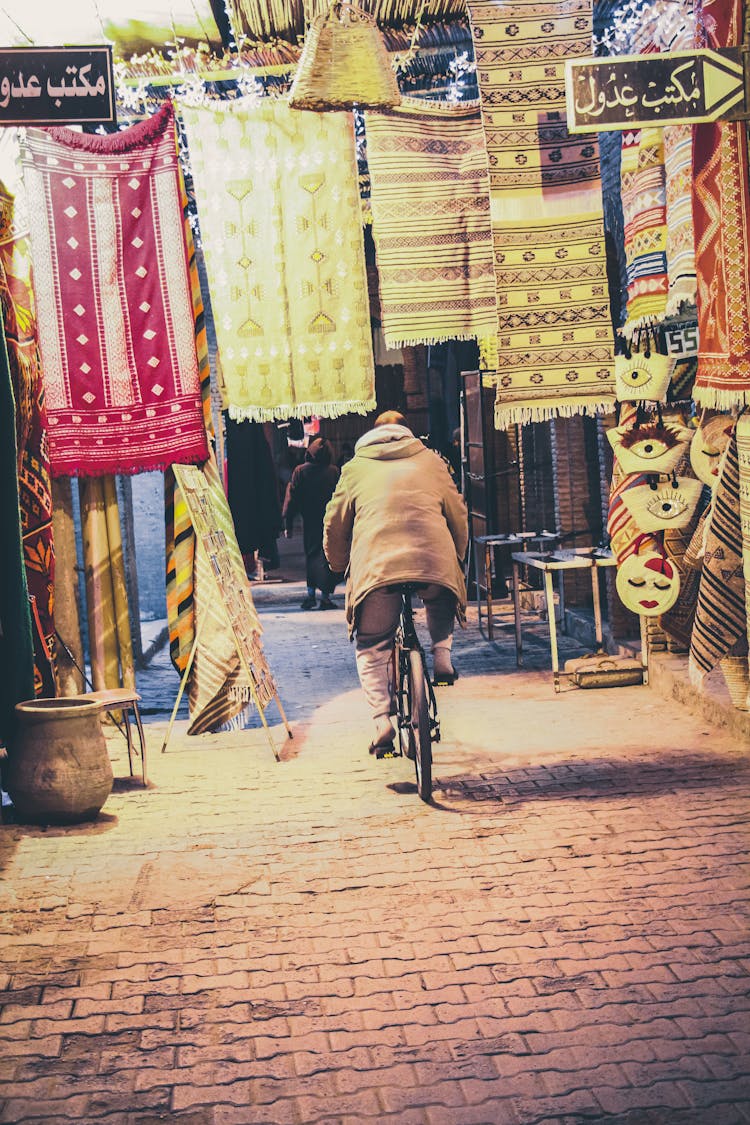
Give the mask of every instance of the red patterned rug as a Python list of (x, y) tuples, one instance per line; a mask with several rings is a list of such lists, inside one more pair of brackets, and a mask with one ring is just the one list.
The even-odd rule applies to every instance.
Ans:
[(166, 102), (154, 116), (113, 136), (85, 135), (66, 128), (28, 129), (21, 151), (29, 209), (37, 314), (49, 427), (51, 468), (55, 476), (138, 472), (205, 460), (208, 452), (202, 410), (187, 253), (183, 229), (179, 162), (176, 147), (173, 106)]

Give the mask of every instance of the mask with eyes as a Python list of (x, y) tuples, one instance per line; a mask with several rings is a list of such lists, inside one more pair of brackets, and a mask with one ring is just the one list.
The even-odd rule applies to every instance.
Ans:
[(619, 597), (626, 608), (639, 615), (650, 617), (659, 616), (674, 606), (679, 595), (680, 581), (678, 569), (664, 556), (657, 551), (648, 551), (641, 555), (637, 553), (628, 556), (618, 568), (616, 579), (616, 587)]
[(691, 466), (699, 480), (713, 488), (717, 482), (721, 456), (731, 435), (734, 423), (727, 415), (717, 415), (698, 427), (693, 438), (690, 449), (690, 458)]
[(623, 503), (641, 532), (655, 532), (667, 529), (677, 529), (685, 527), (691, 520), (700, 498), (703, 486), (702, 482), (689, 477), (675, 476), (657, 482), (656, 478), (624, 489), (621, 494)]
[(624, 473), (670, 473), (676, 467), (686, 451), (693, 434), (689, 428), (678, 424), (664, 424), (651, 423), (633, 427), (615, 427), (607, 431), (607, 437), (620, 467)]
[(653, 401), (660, 402), (665, 400), (669, 385), (672, 366), (672, 357), (651, 350), (650, 353), (633, 351), (629, 357), (621, 354), (615, 355), (615, 395), (617, 400), (623, 402)]

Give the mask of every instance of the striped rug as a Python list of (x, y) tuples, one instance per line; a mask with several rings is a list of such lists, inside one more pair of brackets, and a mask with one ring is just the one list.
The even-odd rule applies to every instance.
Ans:
[(602, 413), (614, 408), (613, 328), (610, 314), (597, 138), (569, 135), (566, 124), (564, 60), (591, 54), (592, 14), (590, 0), (468, 0), (490, 169), (491, 210), (499, 316), (496, 427), (582, 413)]
[(381, 302), (381, 317), (387, 345), (395, 347), (496, 334), (497, 312), (493, 262), (487, 153), (478, 101), (455, 105), (405, 98), (397, 108), (366, 114), (367, 159), (371, 178), (371, 203)]
[[(177, 671), (182, 673), (185, 669), (193, 641), (195, 623), (193, 589), (193, 577), (195, 542), (192, 526), (187, 508), (172, 471), (168, 469), (165, 474), (166, 586), (167, 612), (170, 642), (170, 656)], [(205, 317), (193, 237), (187, 210), (188, 202), (184, 184), (180, 176), (180, 185), (186, 243), (188, 252), (190, 285), (194, 319), (196, 348), (205, 428), (210, 443), (213, 437), (209, 353), (205, 322)]]
[(743, 568), (743, 542), (740, 509), (740, 473), (736, 427), (726, 448), (709, 515), (697, 608), (691, 641), (689, 664), (690, 679), (696, 686), (747, 633), (746, 595)]
[(666, 310), (668, 290), (667, 258), (666, 189), (662, 129), (644, 128), (623, 134), (621, 177), (627, 280), (627, 314), (623, 331), (628, 336), (639, 326), (654, 323), (663, 319)]

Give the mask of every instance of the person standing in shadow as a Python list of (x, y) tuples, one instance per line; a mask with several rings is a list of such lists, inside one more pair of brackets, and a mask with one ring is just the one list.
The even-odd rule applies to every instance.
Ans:
[(282, 513), (286, 537), (292, 536), (295, 516), (301, 515), (303, 526), (303, 541), (305, 550), (307, 593), (300, 607), (306, 610), (316, 608), (316, 591), (320, 590), (321, 596), (318, 606), (320, 610), (337, 608), (331, 596), (340, 577), (331, 572), (323, 552), (323, 521), (326, 507), (338, 483), (340, 471), (333, 463), (333, 448), (325, 438), (317, 438), (309, 444), (304, 463), (296, 467), (288, 484)]

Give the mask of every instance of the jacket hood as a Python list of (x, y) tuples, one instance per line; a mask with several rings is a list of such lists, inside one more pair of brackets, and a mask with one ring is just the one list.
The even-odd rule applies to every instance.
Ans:
[(394, 459), (413, 456), (425, 448), (422, 442), (407, 427), (397, 424), (389, 424), (376, 427), (364, 434), (357, 442), (355, 446), (355, 455), (378, 459)]

